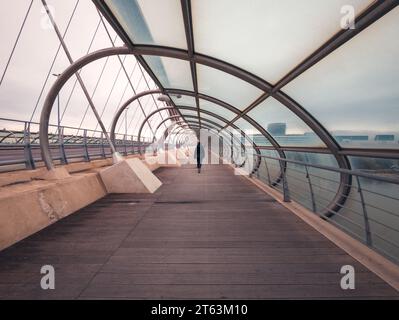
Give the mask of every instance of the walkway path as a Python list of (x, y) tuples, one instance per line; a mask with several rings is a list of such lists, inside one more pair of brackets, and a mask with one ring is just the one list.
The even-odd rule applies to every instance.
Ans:
[[(232, 169), (226, 166), (206, 166), (200, 176), (192, 166), (157, 170), (157, 174), (164, 184), (154, 195), (110, 195), (0, 253), (0, 298), (85, 298), (201, 298), (261, 299), (270, 298), (398, 298), (397, 292), (297, 217), (242, 177), (234, 175)], [(340, 287), (340, 267), (346, 264), (354, 265), (356, 272), (356, 289), (343, 291)], [(56, 289), (44, 291), (40, 287), (40, 269), (42, 265), (51, 265), (55, 267)]]

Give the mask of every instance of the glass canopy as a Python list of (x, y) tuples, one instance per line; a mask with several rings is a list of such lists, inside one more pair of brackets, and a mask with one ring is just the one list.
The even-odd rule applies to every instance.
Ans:
[[(202, 119), (217, 119), (200, 110), (211, 112), (250, 134), (259, 135), (259, 145), (268, 145), (267, 135), (271, 135), (281, 148), (298, 148), (329, 149), (334, 155), (354, 149), (373, 150), (381, 149), (390, 150), (399, 148), (399, 65), (396, 61), (399, 54), (399, 43), (396, 39), (399, 32), (399, 10), (395, 1), (349, 0), (303, 1), (286, 0), (282, 1), (254, 0), (249, 2), (224, 0), (161, 1), (127, 0), (94, 0), (127, 44), (139, 54), (145, 52), (143, 58), (155, 77), (154, 81), (167, 90), (173, 89), (172, 103), (176, 106), (188, 106), (197, 108)], [(196, 114), (193, 112), (182, 111), (183, 116)], [(251, 123), (245, 120), (244, 114), (251, 119)], [(181, 92), (181, 98), (177, 98), (176, 92)]]

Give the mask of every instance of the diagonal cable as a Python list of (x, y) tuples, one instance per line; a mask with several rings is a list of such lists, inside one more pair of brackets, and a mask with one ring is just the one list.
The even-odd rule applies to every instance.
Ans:
[(6, 66), (3, 72), (2, 76), (0, 80), (0, 87), (2, 83), (6, 74), (11, 61), (18, 43), (25, 25), (33, 4), (33, 0), (31, 0), (27, 11), (24, 18), (18, 34), (17, 36), (11, 52), (6, 64)]
[[(54, 58), (50, 67), (47, 75), (41, 90), (38, 98), (35, 105), (34, 109), (30, 118), (30, 122), (31, 122), (33, 118), (39, 104), (41, 98), (44, 92), (44, 90), (50, 76), (51, 72), (59, 53), (62, 46), (61, 42), (60, 42)], [(74, 16), (78, 5), (80, 0), (77, 0), (74, 7), (73, 11), (67, 25), (63, 35), (62, 34), (62, 39), (64, 39), (67, 33)]]

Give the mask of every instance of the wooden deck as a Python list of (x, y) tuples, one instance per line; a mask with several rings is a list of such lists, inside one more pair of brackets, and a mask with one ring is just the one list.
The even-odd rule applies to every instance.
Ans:
[[(193, 166), (157, 170), (157, 174), (164, 184), (154, 195), (111, 195), (47, 228), (0, 253), (0, 299), (87, 299), (96, 298), (163, 299), (268, 299), (397, 298), (399, 293), (297, 217), (242, 177), (234, 175), (232, 169), (226, 166), (205, 166), (202, 173), (198, 175)], [(342, 290), (340, 286), (340, 267), (345, 264), (353, 265), (356, 271), (356, 290)], [(40, 269), (42, 265), (54, 265), (56, 285), (55, 290), (41, 290), (40, 285)]]

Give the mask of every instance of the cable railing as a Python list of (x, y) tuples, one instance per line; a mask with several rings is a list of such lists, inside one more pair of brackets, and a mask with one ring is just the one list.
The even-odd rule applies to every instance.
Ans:
[[(259, 168), (253, 173), (256, 177), (271, 187), (281, 192), (284, 196), (284, 200), (288, 202), (292, 200), (300, 204), (353, 237), (397, 263), (399, 263), (399, 170), (388, 170), (382, 175), (377, 171), (357, 169), (353, 170), (296, 160), (283, 158), (275, 156), (261, 155), (261, 162)], [(350, 175), (352, 183), (348, 185), (341, 181), (341, 175)], [(350, 191), (343, 195), (339, 188), (342, 183)], [(337, 194), (345, 200), (337, 203)]]
[[(44, 165), (41, 155), (39, 136), (39, 123), (5, 118), (0, 118), (0, 134), (0, 171), (9, 171), (23, 169), (33, 169)], [(102, 131), (67, 126), (49, 125), (49, 139), (52, 156), (55, 163), (64, 164), (80, 161), (88, 161), (112, 157), (111, 149)], [(137, 136), (119, 133), (115, 135), (115, 147), (122, 155), (138, 154), (140, 144)], [(141, 139), (141, 145), (146, 146), (152, 141), (145, 137)]]

